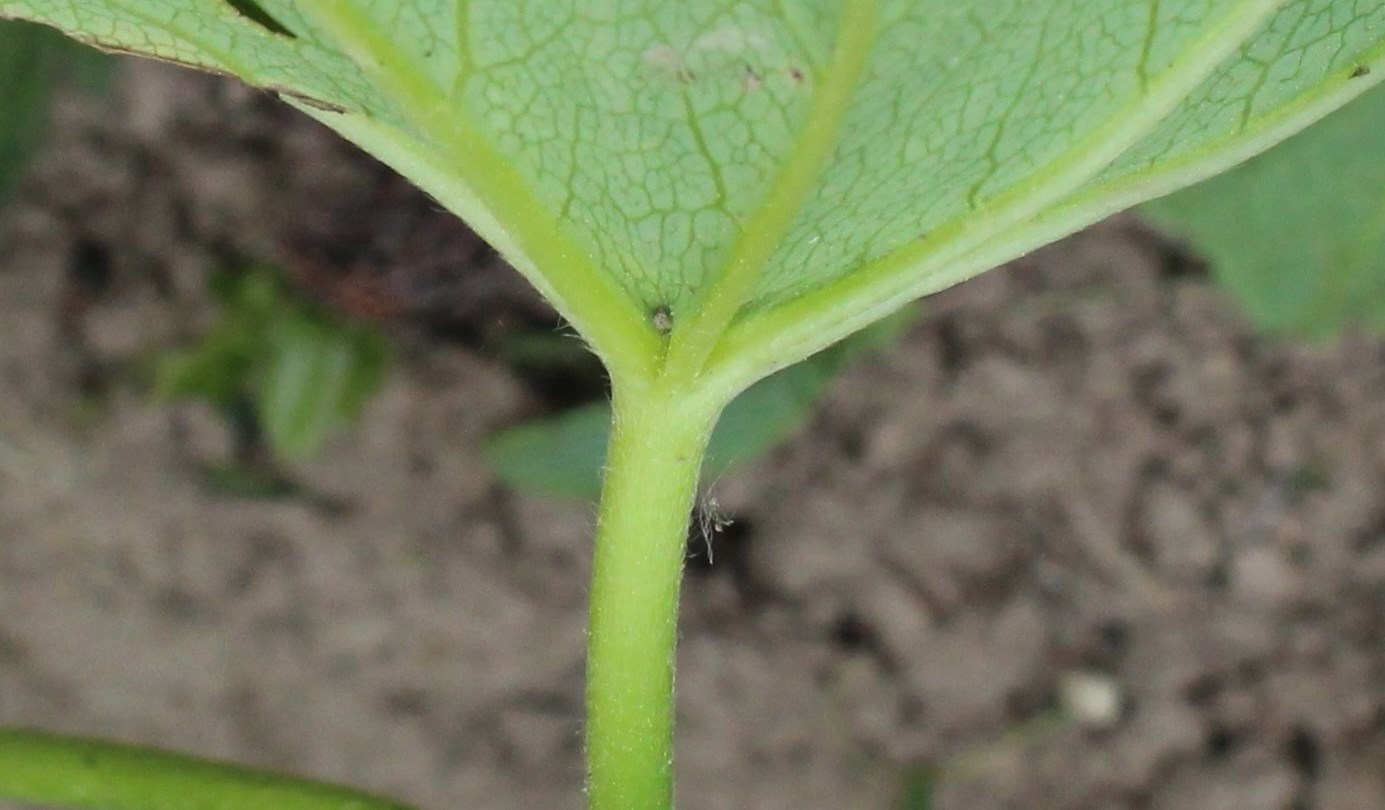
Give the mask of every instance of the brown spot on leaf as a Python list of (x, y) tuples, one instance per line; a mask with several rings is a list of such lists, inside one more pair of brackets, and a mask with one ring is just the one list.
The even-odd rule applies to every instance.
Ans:
[(806, 77), (804, 72), (799, 66), (790, 66), (788, 70), (788, 77), (796, 84), (801, 84), (804, 82)]
[(762, 84), (762, 78), (758, 71), (755, 70), (753, 66), (746, 64), (742, 80), (742, 88), (747, 92), (753, 92), (759, 89)]

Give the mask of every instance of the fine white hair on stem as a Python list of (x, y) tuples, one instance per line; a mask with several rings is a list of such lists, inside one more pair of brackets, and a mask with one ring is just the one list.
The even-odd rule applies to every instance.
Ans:
[(734, 520), (722, 510), (716, 497), (712, 495), (708, 495), (700, 500), (696, 513), (698, 527), (706, 548), (708, 565), (714, 564), (714, 554), (713, 541), (715, 536), (721, 534), (733, 524)]

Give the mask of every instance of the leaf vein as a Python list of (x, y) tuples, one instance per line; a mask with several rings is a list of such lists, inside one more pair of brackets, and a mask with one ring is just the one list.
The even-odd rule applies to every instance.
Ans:
[(721, 337), (752, 295), (754, 287), (799, 211), (807, 201), (841, 138), (841, 129), (854, 92), (865, 73), (878, 32), (879, 0), (853, 0), (844, 4), (836, 47), (831, 63), (823, 72), (799, 139), (780, 168), (758, 209), (741, 224), (740, 234), (720, 271), (712, 275), (710, 284), (698, 298), (698, 307), (688, 320), (674, 324), (662, 373), (665, 378), (693, 382)]

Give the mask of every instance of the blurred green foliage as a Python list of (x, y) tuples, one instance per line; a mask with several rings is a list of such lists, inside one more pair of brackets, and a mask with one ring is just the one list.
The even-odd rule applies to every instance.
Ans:
[[(909, 308), (802, 362), (781, 371), (751, 387), (728, 406), (711, 437), (702, 478), (710, 483), (732, 468), (759, 457), (804, 428), (830, 382), (849, 360), (894, 344), (917, 315), (917, 308)], [(487, 441), (485, 456), (502, 481), (513, 487), (552, 497), (593, 500), (599, 497), (611, 416), (609, 402), (598, 402), (500, 432)]]
[(93, 49), (78, 44), (49, 28), (30, 23), (0, 20), (0, 202), (11, 191), (48, 124), (50, 106), (55, 89), (67, 80), (92, 89), (105, 87), (114, 61)]
[(379, 384), (389, 353), (382, 334), (325, 312), (296, 296), (280, 274), (269, 268), (259, 267), (247, 271), (219, 273), (212, 288), (221, 308), (219, 319), (196, 345), (171, 353), (160, 360), (156, 376), (157, 391), (171, 399), (200, 399), (209, 402), (230, 420), (244, 419), (247, 405), (274, 457), (292, 459), (306, 457), (317, 451), (334, 428), (355, 418)]
[(899, 810), (932, 810), (934, 806), (934, 799), (936, 788), (937, 775), (934, 769), (924, 766), (909, 768), (905, 774), (898, 806)]
[(1238, 299), (1257, 328), (1273, 333), (1327, 338), (1352, 325), (1385, 330), (1385, 88), (1382, 84), (1319, 123), (1234, 170), (1144, 207), (1144, 212), (1159, 225), (1183, 237), (1210, 262), (1216, 278)]

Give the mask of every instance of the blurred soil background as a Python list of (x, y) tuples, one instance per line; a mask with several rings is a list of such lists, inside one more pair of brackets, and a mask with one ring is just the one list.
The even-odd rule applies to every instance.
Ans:
[[(478, 450), (493, 431), (603, 395), (599, 368), (585, 361), (539, 371), (506, 361), (510, 336), (562, 327), (512, 270), (433, 202), (276, 100), (223, 80), (132, 62), (106, 100), (67, 100), (22, 189), (0, 215), (0, 723), (137, 741), (350, 783), (415, 802), (422, 808), (578, 808), (581, 804), (582, 658), (592, 507), (519, 494), (497, 483)], [(1127, 214), (929, 300), (903, 342), (842, 374), (807, 432), (760, 461), (712, 483), (711, 497), (735, 522), (715, 537), (714, 563), (690, 541), (679, 675), (679, 808), (922, 808), (923, 774), (934, 774), (937, 810), (1355, 810), (1385, 805), (1385, 343), (1360, 336), (1310, 346), (1257, 338), (1193, 256)], [(214, 316), (210, 273), (253, 260), (279, 262), (309, 295), (388, 331), (397, 358), (360, 422), (292, 472), (297, 492), (277, 499), (238, 498), (208, 485), (205, 468), (226, 456), (237, 437), (209, 407), (160, 403), (149, 391), (158, 356), (193, 339)]]

